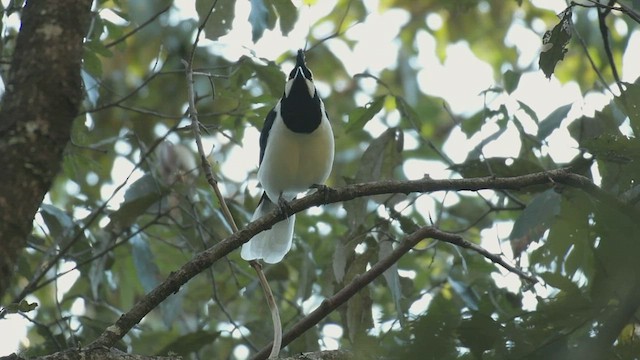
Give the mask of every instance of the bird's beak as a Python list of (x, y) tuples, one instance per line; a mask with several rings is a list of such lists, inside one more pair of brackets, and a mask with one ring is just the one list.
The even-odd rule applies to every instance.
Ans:
[(303, 53), (302, 49), (299, 49), (297, 54), (296, 61), (296, 67), (302, 67), (306, 66), (305, 62), (304, 51)]

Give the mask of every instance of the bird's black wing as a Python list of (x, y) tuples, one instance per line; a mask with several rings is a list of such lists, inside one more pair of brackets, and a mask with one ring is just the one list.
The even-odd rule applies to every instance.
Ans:
[(275, 109), (272, 109), (268, 114), (266, 118), (261, 132), (260, 139), (260, 153), (259, 164), (261, 164), (264, 156), (270, 131), (277, 115)]

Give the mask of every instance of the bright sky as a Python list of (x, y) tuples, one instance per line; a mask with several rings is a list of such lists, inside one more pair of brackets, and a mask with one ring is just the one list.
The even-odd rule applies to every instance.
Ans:
[[(495, 85), (491, 67), (477, 58), (463, 41), (448, 46), (446, 60), (442, 64), (435, 55), (435, 39), (425, 31), (418, 34), (415, 42), (419, 51), (419, 63), (422, 67), (417, 76), (418, 85), (423, 92), (444, 98), (456, 114), (472, 114), (483, 107), (483, 99), (479, 93)], [(395, 67), (398, 44), (396, 39), (400, 28), (410, 15), (400, 9), (377, 14), (378, 0), (365, 1), (371, 14), (364, 23), (355, 26), (345, 33), (346, 38), (359, 41), (352, 50), (340, 41), (331, 41), (326, 44), (343, 61), (350, 75), (366, 71), (376, 74), (384, 69)], [(249, 1), (237, 1), (234, 31), (214, 43), (201, 41), (231, 60), (253, 53), (259, 57), (274, 59), (283, 53), (304, 47), (309, 30), (304, 24), (311, 24), (332, 11), (336, 0), (317, 1), (313, 8), (301, 6), (299, 25), (285, 38), (277, 31), (266, 31), (264, 36), (256, 45), (251, 42), (251, 31), (248, 25)], [(525, 102), (542, 118), (559, 106), (569, 103), (575, 103), (570, 116), (577, 116), (582, 112), (589, 114), (605, 105), (609, 100), (606, 96), (593, 94), (584, 100), (576, 83), (561, 84), (553, 78), (549, 81), (539, 72), (523, 74), (518, 88), (507, 101), (507, 106), (515, 106), (515, 98)], [(244, 169), (237, 165), (247, 161), (229, 161), (221, 169), (234, 180), (245, 180), (248, 172), (257, 166), (258, 130), (249, 129), (242, 146), (234, 148), (231, 158), (256, 160)], [(506, 40), (507, 46), (514, 45), (518, 48), (521, 64), (527, 64), (537, 57), (540, 45), (539, 35), (517, 23), (512, 26)], [(4, 320), (0, 320), (0, 332), (3, 336), (0, 345), (0, 356), (16, 351), (19, 341), (24, 341), (27, 322), (19, 315), (10, 315)], [(444, 151), (456, 161), (461, 162), (469, 151), (483, 138), (497, 130), (494, 124), (486, 124), (479, 135), (469, 139), (459, 130), (454, 130), (450, 140), (444, 146)], [(559, 129), (549, 140), (549, 150), (555, 161), (569, 161), (576, 153), (576, 143), (567, 139), (567, 132)], [(627, 52), (623, 59), (622, 77), (627, 81), (634, 81), (640, 74), (637, 60), (640, 56), (640, 33), (636, 31), (633, 35)], [(499, 140), (485, 149), (485, 156), (516, 156), (520, 145), (515, 128), (508, 130)], [(511, 223), (497, 223), (494, 228), (483, 231), (483, 245), (491, 251), (509, 253), (510, 249), (500, 246), (500, 239), (506, 239), (511, 229)], [(426, 168), (433, 178), (444, 178), (450, 175), (442, 165), (434, 166), (433, 162), (409, 160), (404, 168), (408, 178), (422, 178)], [(120, 184), (131, 172), (133, 165), (122, 157), (117, 160), (112, 176), (115, 184)], [(326, 336), (324, 340), (326, 348), (335, 348), (341, 329), (326, 328), (322, 331)], [(176, 19), (193, 17), (195, 13), (193, 1), (177, 1), (181, 10)], [(504, 286), (517, 287), (519, 282), (512, 274), (495, 279)], [(564, 1), (551, 2), (539, 0), (534, 2), (538, 7), (553, 3), (555, 13), (564, 9)], [(381, 122), (373, 121), (365, 128), (374, 135), (385, 130)], [(422, 312), (429, 300), (427, 296), (410, 308), (413, 313)], [(318, 38), (334, 32), (331, 27), (321, 27), (313, 33)], [(437, 27), (443, 21), (436, 16), (427, 18), (428, 26)], [(105, 197), (111, 195), (116, 186), (107, 186), (101, 191)], [(112, 202), (115, 207), (123, 200), (124, 189)], [(357, 100), (363, 105), (369, 100), (366, 93)], [(433, 208), (433, 202), (423, 202), (427, 212)], [(215, 143), (223, 139), (208, 139), (208, 149)], [(312, 308), (320, 302), (313, 301), (304, 307)], [(291, 63), (284, 63), (283, 71), (288, 71)], [(135, 172), (130, 182), (143, 175)], [(408, 139), (407, 146), (415, 146), (416, 142)]]

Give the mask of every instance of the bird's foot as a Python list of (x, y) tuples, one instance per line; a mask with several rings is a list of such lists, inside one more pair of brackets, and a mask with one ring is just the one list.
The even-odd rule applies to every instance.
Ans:
[(278, 199), (278, 200), (277, 204), (280, 211), (285, 217), (286, 218), (288, 218), (292, 212), (291, 206), (290, 205), (288, 201), (284, 199), (285, 198), (281, 195)]
[(329, 202), (331, 193), (335, 191), (331, 188), (323, 184), (314, 184), (310, 186), (310, 189), (316, 189), (317, 191), (318, 192), (323, 194), (324, 203), (328, 203)]

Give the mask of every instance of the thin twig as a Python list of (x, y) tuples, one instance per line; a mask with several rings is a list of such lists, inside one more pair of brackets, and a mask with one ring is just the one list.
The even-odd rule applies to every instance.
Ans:
[(128, 33), (113, 41), (104, 45), (106, 49), (107, 48), (114, 46), (130, 37), (157, 19), (161, 15), (166, 12), (172, 7), (172, 2), (168, 5), (146, 21)]
[(270, 309), (274, 331), (274, 339), (269, 346), (270, 346), (270, 352), (268, 358), (271, 359), (278, 357), (282, 344), (282, 328), (279, 310), (272, 292), (262, 268), (261, 264), (257, 261), (253, 260), (249, 262), (256, 272), (258, 276), (261, 287), (263, 290)]
[(343, 14), (341, 19), (336, 27), (336, 30), (331, 34), (323, 38), (318, 40), (318, 42), (311, 46), (312, 47), (307, 48), (305, 43), (305, 52), (309, 52), (321, 44), (327, 41), (340, 36), (344, 34), (348, 30), (363, 22), (360, 20), (356, 21), (348, 26), (346, 29), (342, 30), (344, 23), (352, 5), (353, 0), (349, 0), (346, 7), (345, 11)]
[[(606, 18), (611, 11), (610, 7), (603, 9), (597, 9), (598, 15), (598, 19), (599, 27), (603, 41), (604, 49), (611, 68), (612, 73), (621, 95), (624, 91), (621, 82), (613, 56), (609, 40), (609, 31), (608, 27), (606, 23)], [(616, 1), (610, 0), (608, 6), (611, 6)]]
[(91, 109), (87, 109), (80, 112), (79, 115), (83, 115), (88, 113), (92, 113), (100, 111), (110, 107), (117, 106), (121, 104), (136, 94), (150, 83), (154, 79), (162, 73), (155, 70), (159, 63), (159, 58), (157, 58), (153, 65), (151, 74), (145, 79), (134, 89), (127, 94), (120, 98), (110, 103), (105, 104), (95, 107)]
[[(213, 175), (212, 168), (208, 161), (202, 144), (200, 126), (197, 110), (195, 104), (193, 73), (192, 65), (200, 35), (204, 29), (207, 22), (217, 3), (217, 0), (213, 3), (207, 15), (200, 25), (190, 54), (189, 61), (183, 61), (186, 73), (187, 81), (189, 104), (189, 112), (192, 123), (192, 129), (196, 142), (201, 161), (201, 165), (205, 174), (207, 181), (212, 188), (220, 204), (222, 212), (226, 220), (231, 227), (234, 233), (238, 233), (238, 228), (232, 215), (220, 190), (217, 181)], [(273, 344), (269, 358), (276, 358), (279, 354), (282, 335), (282, 326), (279, 311), (271, 289), (258, 261), (253, 260), (248, 262), (255, 271), (258, 277), (270, 310), (272, 317), (274, 333)], [(215, 98), (215, 89), (212, 94)]]
[(595, 72), (602, 86), (608, 90), (611, 94), (615, 96), (615, 95), (607, 83), (599, 69), (597, 67), (592, 57), (589, 52), (588, 47), (585, 41), (578, 30), (574, 27), (572, 30), (576, 36), (589, 62), (593, 71)]
[(578, 6), (588, 8), (599, 8), (619, 11), (627, 15), (633, 20), (638, 23), (640, 23), (640, 12), (639, 12), (622, 0), (614, 1), (620, 5), (617, 7), (609, 5), (602, 4), (595, 0), (587, 0), (593, 5), (588, 5), (578, 2), (572, 1), (570, 6)]

